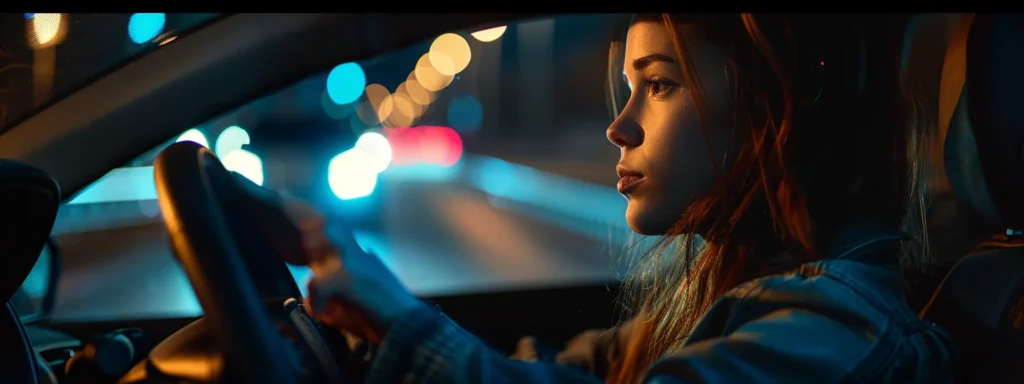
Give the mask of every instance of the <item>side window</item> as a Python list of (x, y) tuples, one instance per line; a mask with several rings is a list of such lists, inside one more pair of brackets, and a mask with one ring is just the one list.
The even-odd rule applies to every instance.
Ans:
[[(604, 95), (608, 48), (617, 16), (581, 15), (526, 22), (479, 31), (452, 32), (369, 61), (341, 64), (181, 133), (174, 141), (193, 141), (214, 150), (225, 166), (272, 190), (307, 199), (332, 217), (342, 217), (353, 226), (359, 245), (382, 258), (417, 294), (432, 296), (521, 287), (614, 279), (612, 257), (628, 231), (620, 215), (625, 202), (613, 188), (618, 150), (603, 137), (609, 121)], [(62, 207), (55, 232), (66, 259), (64, 286), (76, 285), (57, 300), (56, 316), (71, 318), (102, 316), (113, 318), (193, 315), (201, 312), (186, 278), (169, 251), (153, 184), (152, 162), (164, 145), (107, 174)], [(294, 267), (294, 273), (302, 288), (309, 271)], [(102, 295), (118, 297), (110, 303), (98, 302)]]

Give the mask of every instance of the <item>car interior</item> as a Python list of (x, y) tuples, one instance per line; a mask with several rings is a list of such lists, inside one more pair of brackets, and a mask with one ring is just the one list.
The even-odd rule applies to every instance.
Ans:
[[(301, 303), (309, 273), (283, 263), (299, 251), (297, 230), (284, 223), (279, 197), (264, 186), (313, 200), (331, 190), (331, 210), (371, 232), (386, 228), (421, 246), (406, 254), (449, 253), (453, 246), (421, 241), (414, 235), (447, 239), (431, 220), (396, 227), (396, 223), (439, 213), (420, 206), (456, 207), (473, 219), (452, 218), (447, 224), (483, 238), (505, 237), (505, 242), (473, 243), (477, 252), (494, 252), (489, 276), (455, 265), (462, 259), (424, 260), (394, 256), (394, 268), (414, 291), (500, 351), (511, 352), (520, 337), (528, 335), (557, 346), (584, 330), (612, 326), (622, 311), (615, 295), (621, 271), (580, 271), (575, 253), (618, 253), (617, 241), (594, 231), (589, 200), (606, 201), (601, 179), (561, 170), (578, 164), (514, 158), (511, 148), (532, 148), (534, 143), (517, 143), (511, 134), (479, 133), (460, 129), (468, 115), (455, 105), (516, 104), (516, 125), (548, 124), (520, 112), (565, 113), (527, 108), (550, 100), (535, 95), (549, 91), (512, 78), (526, 97), (514, 100), (504, 93), (470, 102), (463, 95), (482, 88), (478, 65), (503, 65), (523, 76), (551, 77), (559, 93), (583, 88), (570, 75), (536, 74), (536, 61), (551, 60), (544, 52), (585, 44), (545, 42), (542, 34), (593, 34), (606, 50), (615, 28), (598, 28), (618, 16), (559, 16), (560, 25), (539, 14), (231, 14), (209, 16), (186, 30), (153, 34), (129, 60), (78, 84), (0, 128), (0, 204), (11, 213), (0, 219), (0, 239), (9, 251), (0, 263), (0, 294), (9, 299), (0, 320), (0, 371), (6, 383), (254, 382), (357, 382), (367, 357), (362, 352), (342, 350), (345, 341), (306, 316)], [(1020, 40), (1024, 18), (1012, 15), (966, 15), (957, 21), (934, 64), (937, 86), (923, 87), (937, 116), (945, 177), (958, 225), (986, 235), (984, 240), (955, 262), (940, 284), (923, 284), (922, 316), (947, 330), (957, 344), (964, 382), (1008, 382), (1023, 355), (1024, 262), (1020, 259), (1024, 206), (1012, 199), (1021, 191), (1024, 136), (1015, 106), (1024, 82), (1014, 70), (1024, 64)], [(376, 192), (339, 191), (330, 179), (307, 185), (273, 174), (284, 160), (302, 155), (328, 170), (344, 156), (309, 143), (326, 142), (358, 147), (370, 125), (387, 125), (382, 116), (367, 124), (359, 103), (372, 102), (375, 73), (400, 73), (427, 82), (416, 60), (451, 31), (483, 31), (498, 27), (506, 34), (471, 41), (474, 62), (463, 72), (453, 71), (430, 97), (449, 103), (443, 124), (421, 116), (416, 138), (381, 131), (390, 143), (392, 175), (380, 175)], [(340, 63), (358, 63), (365, 75), (352, 110), (337, 114), (354, 125), (337, 130), (330, 85)], [(240, 125), (252, 129), (238, 146), (261, 156), (258, 176), (228, 160), (219, 140)], [(415, 152), (444, 167), (415, 167), (402, 148), (425, 146), (423, 137), (453, 137), (446, 152)], [(485, 209), (463, 203), (474, 195), (430, 186), (456, 183), (436, 170), (455, 165), (465, 183), (483, 192)], [(536, 231), (513, 237), (517, 227), (492, 217), (497, 208), (519, 212)], [(368, 234), (359, 246), (384, 254), (403, 252), (392, 239)], [(564, 189), (571, 196), (545, 207), (529, 202), (539, 188)], [(160, 253), (159, 276), (140, 270), (128, 259), (138, 253)], [(594, 72), (578, 66), (592, 57), (581, 53), (564, 65), (567, 73), (603, 79), (603, 62)], [(556, 264), (510, 255), (533, 249), (574, 259)], [(298, 105), (306, 94), (329, 118), (311, 118)], [(593, 163), (604, 154), (589, 154), (579, 140), (571, 153)], [(149, 180), (146, 188), (106, 187), (127, 184), (139, 176)], [(603, 96), (587, 89), (576, 95), (602, 105)], [(92, 273), (126, 278), (108, 283), (86, 278)], [(145, 202), (105, 195), (147, 193)], [(514, 65), (502, 61), (503, 53), (514, 49), (519, 57)], [(396, 112), (403, 107), (387, 92), (372, 109), (388, 99)], [(119, 293), (124, 296), (102, 302), (92, 297)], [(541, 248), (513, 247), (508, 244), (537, 242)], [(436, 96), (449, 84), (457, 96)], [(281, 338), (281, 325), (291, 328), (293, 338)], [(415, 189), (419, 195), (396, 193), (402, 187)], [(488, 46), (499, 37), (516, 43)], [(515, 174), (511, 182), (488, 175)], [(567, 122), (556, 127), (575, 133)]]
[[(41, 170), (12, 161), (0, 161), (0, 193), (5, 214), (0, 223), (0, 236), (8, 248), (0, 268), (3, 278), (0, 284), (0, 295), (11, 298), (32, 270), (45, 245), (54, 221), (59, 203), (60, 192), (55, 181)], [(32, 348), (13, 303), (8, 300), (0, 317), (0, 339), (4, 346), (0, 355), (0, 367), (6, 380), (29, 383), (42, 382), (41, 374), (50, 370), (40, 370), (38, 352)]]
[(973, 225), (989, 229), (991, 237), (980, 243), (952, 269), (923, 312), (923, 317), (945, 327), (959, 349), (964, 380), (968, 382), (1003, 382), (1016, 376), (1019, 363), (1024, 356), (1024, 328), (1021, 303), (1024, 298), (1024, 247), (1020, 239), (1024, 208), (1016, 197), (1023, 193), (1021, 175), (1017, 171), (1024, 161), (1024, 132), (1016, 105), (1022, 80), (1016, 69), (1022, 63), (1020, 35), (1024, 32), (1024, 18), (1014, 15), (979, 15), (968, 21), (969, 32), (965, 39), (955, 40), (963, 46), (950, 49), (967, 53), (964, 57), (947, 56), (945, 65), (963, 73), (963, 77), (943, 79), (942, 95), (954, 109), (946, 134), (945, 163), (951, 186), (963, 205), (972, 208)]

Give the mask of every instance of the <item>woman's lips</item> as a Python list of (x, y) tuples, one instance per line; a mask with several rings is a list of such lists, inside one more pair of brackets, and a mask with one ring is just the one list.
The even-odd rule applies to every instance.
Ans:
[(627, 195), (634, 191), (638, 186), (644, 179), (644, 176), (640, 175), (623, 175), (619, 180), (617, 184), (617, 188), (620, 193), (624, 195)]

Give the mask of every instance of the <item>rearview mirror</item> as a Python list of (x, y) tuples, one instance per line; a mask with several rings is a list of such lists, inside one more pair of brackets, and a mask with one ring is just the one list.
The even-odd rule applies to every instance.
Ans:
[(61, 255), (55, 241), (51, 237), (42, 249), (40, 256), (31, 271), (17, 291), (12, 296), (10, 300), (23, 323), (27, 323), (46, 318), (52, 311), (55, 301), (61, 263)]

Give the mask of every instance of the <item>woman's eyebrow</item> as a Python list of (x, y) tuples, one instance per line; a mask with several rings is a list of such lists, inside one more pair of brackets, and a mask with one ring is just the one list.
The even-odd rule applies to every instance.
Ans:
[(632, 67), (636, 70), (641, 70), (645, 68), (655, 62), (659, 62), (676, 63), (675, 59), (666, 55), (658, 53), (655, 53), (636, 59), (632, 62)]

